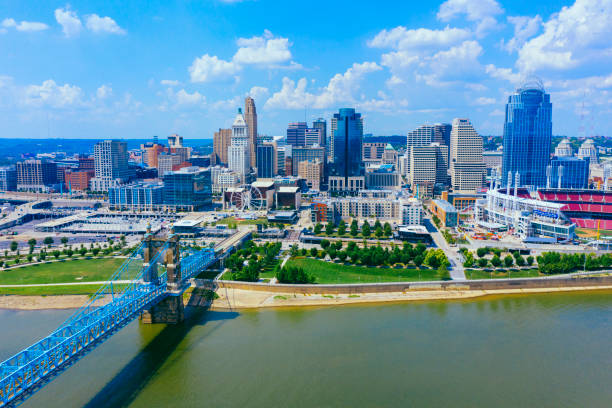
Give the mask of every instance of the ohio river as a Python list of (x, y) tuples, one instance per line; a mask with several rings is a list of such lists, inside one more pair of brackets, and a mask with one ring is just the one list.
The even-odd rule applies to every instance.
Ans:
[[(201, 312), (193, 315), (188, 323), (175, 327), (132, 323), (32, 397), (22, 406), (29, 407), (252, 407), (409, 407), (413, 406), (452, 407), (609, 407), (612, 403), (612, 292), (594, 292), (504, 297), (465, 301), (456, 301), (231, 312)], [(68, 316), (69, 311), (44, 311), (28, 312), (0, 311), (0, 359), (4, 359), (49, 331)]]

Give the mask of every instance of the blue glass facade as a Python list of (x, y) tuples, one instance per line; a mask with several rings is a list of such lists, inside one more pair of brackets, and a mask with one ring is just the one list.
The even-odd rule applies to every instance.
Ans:
[(520, 173), (521, 185), (526, 186), (544, 187), (546, 183), (546, 169), (550, 156), (552, 132), (552, 105), (550, 101), (550, 95), (545, 93), (540, 84), (534, 84), (525, 86), (509, 97), (506, 107), (506, 113), (503, 141), (502, 179), (506, 184), (508, 172)]
[(274, 160), (275, 150), (273, 145), (269, 144), (270, 145), (266, 144), (257, 146), (256, 154), (257, 172), (257, 178), (270, 178), (274, 177)]
[(163, 203), (163, 185), (155, 183), (133, 183), (109, 188), (108, 195), (109, 204), (111, 208), (125, 208), (148, 209), (154, 209)]
[(296, 122), (294, 123), (290, 123), (287, 129), (286, 138), (286, 143), (293, 146), (305, 146), (305, 134), (307, 127), (307, 122)]
[(210, 169), (203, 169), (196, 167), (189, 167), (176, 171), (167, 172), (164, 176), (164, 204), (175, 207), (178, 209), (195, 210), (210, 207), (212, 203), (212, 193), (211, 174)]
[(364, 169), (362, 159), (363, 129), (363, 124), (360, 112), (356, 113), (354, 109), (350, 108), (339, 109), (339, 113), (334, 114), (337, 126), (334, 131), (333, 144), (334, 142), (333, 150), (334, 154), (333, 163), (330, 167), (330, 176), (343, 177), (345, 178), (364, 175)]
[[(583, 159), (572, 157), (553, 157), (550, 163), (550, 187), (555, 188), (559, 188), (559, 173), (561, 173), (561, 184), (560, 188), (565, 189), (584, 189), (588, 187), (589, 169), (590, 160), (588, 157)], [(562, 166), (562, 172), (559, 171)]]

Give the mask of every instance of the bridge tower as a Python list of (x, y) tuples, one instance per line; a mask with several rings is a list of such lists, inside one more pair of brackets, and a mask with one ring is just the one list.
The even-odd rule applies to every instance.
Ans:
[[(184, 307), (182, 299), (181, 281), (180, 238), (171, 231), (171, 233), (167, 240), (154, 237), (151, 233), (147, 234), (144, 240), (145, 247), (143, 252), (144, 262), (143, 267), (148, 266), (155, 258), (158, 253), (167, 243), (168, 247), (160, 260), (166, 268), (167, 278), (167, 290), (171, 294), (150, 309), (144, 311), (141, 316), (141, 320), (145, 323), (157, 323), (176, 324), (184, 321)], [(150, 269), (149, 276), (144, 277), (144, 281), (156, 283), (158, 278), (157, 269), (157, 264)]]

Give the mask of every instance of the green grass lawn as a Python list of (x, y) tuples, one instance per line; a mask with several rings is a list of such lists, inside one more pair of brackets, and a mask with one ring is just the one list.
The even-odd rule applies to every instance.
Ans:
[(489, 279), (512, 278), (537, 277), (542, 276), (536, 267), (531, 269), (519, 269), (521, 270), (513, 269), (504, 269), (496, 270), (492, 272), (478, 269), (466, 269), (465, 274), (467, 279)]
[(72, 295), (87, 294), (87, 295), (95, 293), (102, 285), (79, 285), (57, 286), (13, 288), (0, 288), (0, 295), (40, 296), (63, 295)]
[(266, 266), (260, 274), (260, 278), (275, 278), (274, 269), (281, 261), (282, 263), (282, 259), (274, 259), (274, 260), (271, 264)]
[(217, 221), (217, 224), (222, 224), (229, 225), (227, 224), (246, 225), (252, 225), (263, 224), (268, 222), (266, 218), (264, 217), (259, 218), (255, 219), (249, 219), (239, 220), (234, 217), (228, 217)]
[[(327, 235), (324, 230), (319, 234), (316, 234), (317, 237), (338, 238), (343, 238), (362, 239), (364, 238), (360, 232), (355, 236), (350, 235), (348, 231), (344, 234), (340, 236), (336, 230), (332, 235)], [(377, 240), (384, 241), (393, 239), (393, 236), (387, 237), (383, 236), (380, 238), (376, 237), (373, 232), (367, 239), (367, 240), (372, 241), (372, 240), (376, 241)]]
[(106, 281), (111, 275), (126, 259), (124, 258), (106, 258), (104, 259), (91, 259), (75, 260), (60, 262), (53, 262), (42, 264), (37, 264), (23, 267), (0, 271), (0, 285), (36, 284), (57, 283), (85, 282), (92, 281)]
[(427, 269), (420, 269), (371, 268), (360, 266), (347, 265), (306, 258), (294, 258), (287, 261), (286, 266), (290, 266), (299, 267), (312, 274), (316, 277), (316, 283), (322, 284), (345, 283), (372, 283), (387, 282), (410, 281), (419, 281), (440, 280), (437, 270)]

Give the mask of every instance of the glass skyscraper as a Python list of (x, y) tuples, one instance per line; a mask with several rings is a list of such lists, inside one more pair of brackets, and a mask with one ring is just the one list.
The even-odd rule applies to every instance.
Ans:
[(345, 178), (363, 175), (362, 149), (363, 137), (363, 122), (360, 113), (356, 113), (353, 108), (344, 108), (339, 110), (339, 113), (334, 114), (336, 125), (333, 136), (333, 163), (330, 169), (330, 175)]
[(546, 93), (540, 81), (533, 81), (525, 84), (509, 97), (506, 107), (506, 113), (503, 140), (502, 180), (506, 184), (508, 172), (512, 172), (513, 176), (517, 171), (520, 175), (520, 183), (524, 186), (544, 187), (546, 183), (546, 170), (550, 157), (552, 130), (552, 105), (550, 101), (550, 95)]

